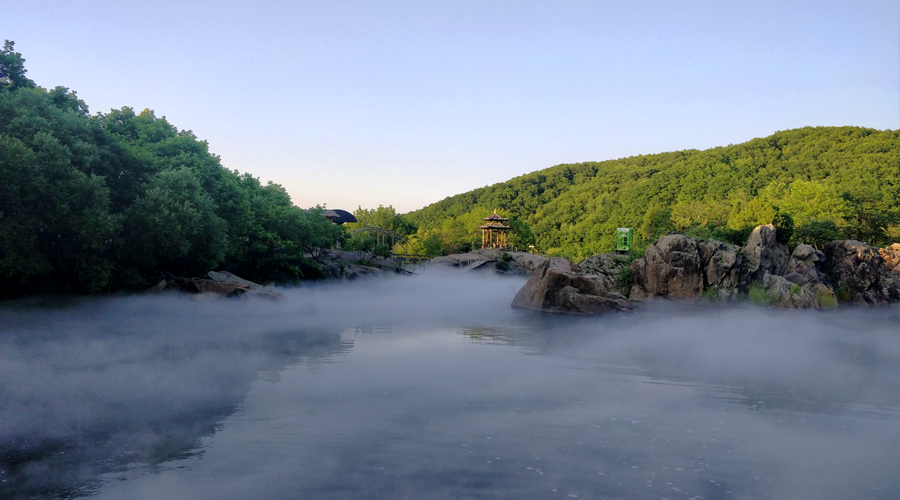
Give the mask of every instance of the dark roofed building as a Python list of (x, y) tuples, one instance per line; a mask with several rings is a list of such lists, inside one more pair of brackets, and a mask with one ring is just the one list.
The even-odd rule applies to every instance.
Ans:
[(326, 209), (321, 212), (321, 215), (333, 223), (340, 225), (346, 223), (353, 223), (358, 222), (354, 215), (347, 211), (339, 209)]

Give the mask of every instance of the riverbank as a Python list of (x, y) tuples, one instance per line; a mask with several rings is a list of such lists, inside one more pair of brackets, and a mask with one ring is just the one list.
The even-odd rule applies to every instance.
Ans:
[(632, 310), (638, 302), (650, 300), (673, 300), (685, 302), (728, 303), (750, 300), (761, 305), (797, 309), (835, 308), (838, 304), (881, 305), (900, 301), (900, 244), (880, 249), (855, 240), (832, 241), (821, 250), (803, 243), (790, 250), (785, 243), (778, 241), (776, 228), (770, 224), (754, 228), (745, 246), (741, 247), (714, 240), (704, 240), (677, 234), (663, 236), (647, 248), (643, 256), (634, 260), (614, 254), (598, 254), (578, 264), (559, 258), (550, 259), (539, 267), (513, 301), (514, 307), (557, 313), (588, 314)]

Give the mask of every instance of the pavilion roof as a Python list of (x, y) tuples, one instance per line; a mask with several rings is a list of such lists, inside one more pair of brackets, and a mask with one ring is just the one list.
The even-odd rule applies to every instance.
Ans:
[(510, 219), (506, 218), (500, 217), (496, 212), (490, 216), (481, 220), (488, 221), (506, 221)]
[[(480, 229), (508, 229), (511, 227), (496, 221), (492, 221), (487, 224), (477, 227)], [(507, 218), (502, 220), (508, 220)], [(487, 220), (489, 219), (484, 219)]]

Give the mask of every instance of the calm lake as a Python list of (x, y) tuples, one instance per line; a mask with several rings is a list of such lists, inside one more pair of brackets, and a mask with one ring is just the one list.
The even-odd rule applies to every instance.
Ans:
[(556, 499), (896, 499), (900, 493), (900, 309), (896, 307), (810, 312), (738, 307), (648, 306), (638, 313), (589, 318), (544, 316), (513, 310), (508, 306), (525, 279), (460, 274), (398, 277), (288, 289), (286, 301), (196, 300), (182, 295), (108, 298), (59, 305), (7, 304), (0, 313), (0, 498), (196, 499), (457, 499), (461, 498)]

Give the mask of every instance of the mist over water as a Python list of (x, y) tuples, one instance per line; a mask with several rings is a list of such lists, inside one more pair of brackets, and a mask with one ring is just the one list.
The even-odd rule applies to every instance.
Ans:
[(286, 289), (286, 301), (200, 300), (174, 295), (94, 299), (50, 307), (6, 305), (0, 316), (0, 498), (580, 498), (737, 498), (897, 498), (900, 485), (900, 312), (897, 306), (822, 312), (770, 310), (750, 306), (726, 308), (655, 304), (637, 313), (585, 318), (538, 315), (510, 309), (510, 302), (525, 280), (473, 274), (427, 274)]

